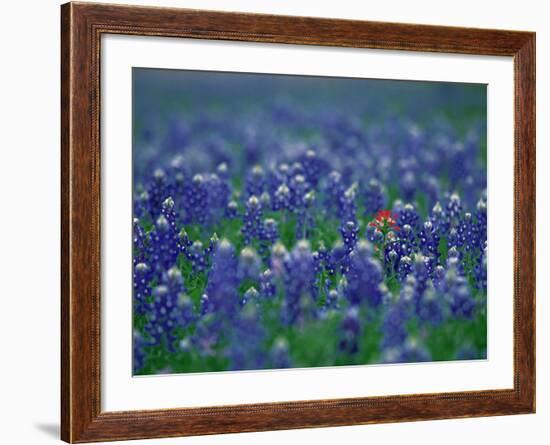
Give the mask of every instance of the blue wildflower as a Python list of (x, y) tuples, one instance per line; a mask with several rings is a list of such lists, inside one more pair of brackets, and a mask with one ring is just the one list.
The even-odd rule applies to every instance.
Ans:
[(275, 369), (289, 368), (292, 367), (292, 360), (291, 360), (288, 342), (285, 338), (281, 337), (276, 338), (270, 351), (269, 358), (272, 368)]
[(133, 281), (133, 286), (134, 308), (136, 314), (143, 315), (146, 311), (148, 297), (150, 297), (152, 289), (151, 288), (151, 283), (153, 276), (150, 267), (144, 263), (139, 263), (134, 266)]
[(270, 269), (266, 269), (265, 271), (260, 274), (260, 291), (262, 298), (268, 299), (274, 297), (276, 293), (276, 286), (274, 280), (274, 275)]
[(249, 172), (246, 177), (246, 191), (248, 197), (255, 196), (259, 196), (263, 193), (267, 186), (266, 177), (264, 171), (260, 165), (255, 165)]
[(154, 228), (150, 234), (149, 256), (151, 265), (155, 266), (155, 272), (159, 275), (165, 270), (170, 269), (175, 263), (180, 249), (179, 244), (179, 239), (178, 235), (168, 221), (165, 216), (161, 214), (156, 221)]
[(365, 215), (373, 217), (380, 210), (384, 209), (386, 200), (385, 197), (385, 191), (383, 187), (377, 179), (371, 179), (368, 183), (365, 190), (364, 197)]
[(238, 301), (237, 288), (238, 284), (237, 271), (237, 260), (235, 256), (234, 248), (229, 241), (222, 239), (219, 242), (215, 250), (212, 261), (212, 266), (209, 272), (206, 290), (206, 300), (209, 306), (221, 316), (231, 316), (237, 308)]
[(344, 290), (344, 295), (351, 305), (358, 305), (366, 301), (371, 307), (377, 307), (382, 301), (382, 293), (380, 287), (383, 281), (383, 271), (379, 261), (373, 257), (373, 252), (372, 247), (368, 241), (364, 240), (360, 240), (350, 256), (350, 266), (349, 271), (346, 275), (347, 284)]
[(147, 313), (147, 322), (144, 329), (151, 339), (153, 344), (165, 346), (169, 351), (173, 351), (175, 347), (174, 343), (177, 338), (174, 330), (182, 321), (181, 315), (182, 315), (181, 307), (179, 303), (180, 296), (184, 294), (185, 290), (182, 276), (178, 269), (174, 267), (169, 270), (162, 277), (161, 284), (154, 289), (152, 301), (148, 304)]
[(156, 215), (160, 214), (162, 202), (168, 197), (168, 186), (165, 172), (161, 169), (156, 169), (150, 182), (147, 191), (147, 195), (149, 199), (149, 215)]
[(242, 230), (245, 240), (245, 244), (250, 244), (252, 240), (257, 238), (259, 236), (261, 228), (262, 211), (261, 204), (258, 198), (254, 195), (247, 200), (246, 206), (246, 210), (243, 221), (243, 226)]
[(357, 307), (351, 307), (347, 312), (340, 327), (340, 334), (339, 347), (340, 351), (350, 354), (354, 354), (358, 352), (359, 348), (359, 338), (361, 330), (361, 322), (359, 318), (359, 311)]
[(242, 249), (239, 258), (239, 260), (237, 276), (240, 281), (247, 280), (257, 280), (259, 276), (261, 265), (261, 260), (256, 251), (251, 247), (246, 247)]
[(292, 324), (299, 318), (308, 316), (309, 302), (316, 298), (315, 291), (315, 269), (314, 262), (309, 243), (305, 240), (300, 240), (286, 257), (284, 262), (285, 270), (284, 282), (286, 294), (285, 293), (284, 312), (283, 317), (287, 323)]
[(230, 336), (231, 340), (228, 349), (228, 355), (230, 359), (230, 368), (236, 370), (258, 369), (263, 367), (267, 358), (263, 348), (265, 332), (260, 320), (257, 308), (251, 304), (247, 304), (243, 308), (233, 322)]
[(402, 209), (397, 212), (398, 216), (397, 221), (398, 226), (401, 227), (408, 225), (413, 229), (416, 228), (419, 216), (415, 208), (412, 204), (409, 203), (404, 205)]

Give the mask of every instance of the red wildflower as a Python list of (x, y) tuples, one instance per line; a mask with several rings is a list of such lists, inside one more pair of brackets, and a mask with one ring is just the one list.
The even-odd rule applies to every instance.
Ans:
[(398, 215), (396, 214), (392, 215), (391, 210), (380, 210), (375, 217), (375, 219), (370, 222), (369, 226), (375, 227), (382, 231), (385, 235), (388, 231), (392, 230), (396, 231), (400, 230), (400, 229), (396, 222)]

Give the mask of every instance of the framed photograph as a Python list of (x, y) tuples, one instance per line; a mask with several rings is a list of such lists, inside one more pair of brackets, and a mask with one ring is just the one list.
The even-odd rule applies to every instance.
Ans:
[(61, 7), (62, 286), (62, 439), (70, 443), (527, 413), (535, 412), (535, 33), (523, 32), (69, 2)]

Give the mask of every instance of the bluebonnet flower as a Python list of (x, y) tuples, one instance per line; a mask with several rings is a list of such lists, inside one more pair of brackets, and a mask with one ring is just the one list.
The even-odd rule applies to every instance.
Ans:
[(449, 289), (451, 299), (450, 306), (452, 312), (455, 317), (469, 318), (473, 318), (473, 313), (476, 306), (476, 302), (472, 297), (469, 288), (465, 285), (455, 285)]
[(301, 209), (304, 205), (304, 198), (309, 190), (309, 185), (303, 175), (297, 174), (291, 178), (289, 183), (290, 197), (290, 204), (289, 211), (295, 211)]
[(326, 207), (330, 210), (336, 215), (339, 213), (341, 196), (343, 196), (346, 188), (342, 180), (342, 177), (340, 173), (336, 171), (334, 171), (329, 174), (326, 185), (325, 189), (325, 193), (327, 197)]
[(133, 261), (134, 265), (138, 263), (146, 260), (147, 248), (146, 244), (147, 242), (147, 237), (144, 230), (141, 226), (139, 218), (134, 218), (133, 223)]
[(382, 361), (386, 363), (403, 363), (426, 362), (431, 360), (431, 355), (428, 349), (417, 339), (409, 336), (403, 345), (398, 348), (388, 348), (384, 352)]
[(473, 317), (476, 305), (476, 301), (472, 297), (471, 292), (466, 279), (461, 273), (458, 260), (456, 257), (450, 257), (448, 263), (448, 267), (445, 274), (444, 285), (445, 297), (448, 301), (451, 312), (454, 317), (470, 319)]
[(276, 189), (272, 203), (272, 211), (285, 210), (292, 210), (291, 197), (291, 193), (289, 188), (284, 182)]
[(390, 273), (397, 270), (398, 266), (398, 260), (400, 259), (399, 255), (396, 250), (392, 249), (391, 249), (386, 252), (385, 258), (386, 264), (390, 265)]
[(361, 330), (361, 323), (359, 317), (359, 311), (357, 307), (351, 307), (347, 312), (340, 326), (340, 334), (339, 347), (340, 351), (350, 354), (354, 354), (358, 352), (359, 348), (359, 338)]
[(170, 120), (168, 127), (168, 131), (162, 141), (162, 144), (172, 150), (180, 150), (185, 147), (188, 143), (191, 136), (189, 128), (184, 120), (176, 118)]
[(397, 223), (399, 227), (404, 227), (402, 226), (408, 225), (415, 230), (419, 217), (419, 216), (415, 208), (412, 204), (409, 203), (404, 205), (402, 209), (397, 212), (398, 214)]
[(228, 181), (222, 179), (216, 174), (205, 175), (205, 187), (207, 191), (205, 207), (206, 207), (204, 217), (208, 219), (209, 223), (215, 223), (219, 221), (219, 219), (223, 217), (226, 212), (230, 197), (230, 191)]
[[(386, 241), (384, 251), (384, 257), (386, 266), (389, 266), (390, 272), (394, 272), (401, 276), (403, 280), (410, 271), (410, 260), (412, 255), (416, 248), (416, 243), (414, 235), (409, 225), (405, 225), (403, 229), (399, 231), (397, 235), (393, 232), (389, 232), (386, 236)], [(402, 258), (408, 258), (405, 260)]]
[(223, 182), (225, 191), (224, 196), (229, 197), (231, 193), (231, 189), (229, 181), (230, 181), (228, 166), (226, 162), (222, 162), (217, 166), (216, 171), (218, 176), (222, 181)]
[(274, 219), (270, 218), (266, 218), (260, 228), (259, 235), (259, 239), (263, 241), (267, 241), (269, 245), (273, 244), (277, 240), (279, 236), (277, 223)]
[(245, 292), (241, 301), (241, 306), (243, 306), (247, 304), (254, 304), (259, 305), (260, 301), (259, 302), (260, 295), (259, 293), (254, 286), (250, 286)]
[(416, 305), (416, 311), (419, 318), (422, 321), (430, 323), (434, 325), (440, 324), (443, 320), (444, 316), (444, 305), (442, 299), (431, 283), (422, 293)]
[(185, 216), (184, 221), (187, 223), (194, 223), (203, 224), (206, 222), (208, 211), (208, 192), (207, 183), (204, 176), (200, 174), (196, 174), (188, 184), (186, 185), (182, 199), (185, 212)]
[(342, 222), (352, 221), (356, 221), (356, 212), (357, 210), (355, 201), (356, 197), (357, 184), (354, 184), (346, 190), (344, 192), (340, 197), (339, 202), (339, 217)]
[(258, 311), (255, 305), (247, 304), (243, 308), (233, 322), (231, 332), (231, 339), (228, 351), (228, 355), (230, 359), (230, 368), (236, 370), (256, 369), (262, 368), (267, 357), (263, 349), (263, 345), (265, 333), (262, 325), (260, 321)]
[(360, 240), (356, 248), (350, 256), (350, 266), (349, 271), (346, 275), (347, 285), (344, 290), (344, 295), (351, 305), (358, 305), (366, 301), (371, 307), (376, 307), (381, 303), (382, 297), (380, 286), (383, 280), (383, 271), (379, 261), (373, 257), (373, 253), (372, 246), (365, 240)]
[(455, 227), (451, 227), (448, 233), (448, 246), (455, 249), (457, 252), (458, 250), (457, 249), (460, 245), (460, 240), (457, 228)]
[(478, 254), (480, 241), (479, 227), (473, 220), (472, 213), (466, 212), (460, 220), (457, 229), (457, 245), (461, 247), (465, 253), (469, 253)]
[(415, 289), (416, 301), (420, 298), (426, 289), (428, 285), (428, 281), (432, 275), (430, 258), (426, 257), (419, 253), (415, 257), (413, 263), (413, 270), (412, 270), (415, 282)]
[(404, 206), (404, 204), (402, 200), (401, 199), (398, 199), (394, 200), (390, 214), (393, 213), (394, 217), (394, 219), (398, 219), (399, 217), (399, 213), (403, 210)]
[(219, 239), (216, 233), (214, 233), (210, 238), (209, 243), (206, 249), (204, 250), (206, 258), (208, 259), (215, 249), (219, 240)]
[(304, 174), (305, 173), (303, 165), (301, 162), (296, 161), (291, 164), (289, 169), (289, 173), (290, 177), (302, 176), (304, 179), (303, 183), (307, 183), (306, 182)]
[(236, 309), (238, 302), (237, 287), (238, 283), (237, 274), (237, 260), (235, 256), (234, 248), (229, 241), (222, 239), (219, 242), (215, 250), (212, 261), (212, 266), (209, 272), (206, 292), (208, 307), (210, 307), (221, 315), (230, 316)]
[(269, 193), (267, 192), (263, 192), (260, 196), (260, 203), (263, 209), (267, 209), (271, 208), (271, 197)]
[(139, 219), (140, 218), (146, 218), (150, 216), (149, 212), (150, 210), (150, 199), (149, 195), (146, 191), (142, 191), (134, 196), (134, 201), (133, 212), (135, 217)]
[(421, 178), (422, 186), (421, 184), (422, 189), (428, 197), (428, 202), (438, 202), (441, 198), (440, 182), (433, 176), (431, 175), (423, 175)]
[(296, 235), (296, 239), (306, 238), (309, 236), (311, 228), (314, 226), (313, 219), (310, 214), (310, 210), (313, 206), (315, 202), (315, 193), (312, 191), (308, 191), (303, 197), (301, 204), (301, 206), (297, 208)]
[(398, 271), (399, 280), (404, 281), (407, 276), (412, 272), (412, 262), (411, 258), (405, 255), (400, 258), (397, 273)]
[(308, 183), (315, 187), (317, 186), (320, 177), (324, 167), (323, 162), (318, 156), (314, 150), (307, 150), (305, 154), (302, 158), (301, 164), (303, 165), (303, 171)]
[(256, 251), (251, 247), (246, 247), (242, 249), (239, 257), (239, 261), (237, 274), (239, 281), (248, 280), (254, 280), (258, 279), (260, 271), (261, 265), (261, 260)]
[(228, 203), (225, 210), (225, 216), (229, 218), (233, 218), (237, 217), (238, 211), (238, 205), (236, 201), (232, 200), (228, 202)]
[(184, 253), (191, 247), (193, 243), (191, 239), (189, 237), (184, 227), (183, 229), (183, 226), (178, 235), (178, 240), (179, 250)]
[(198, 240), (193, 242), (191, 246), (185, 251), (187, 259), (192, 263), (193, 271), (197, 273), (202, 272), (206, 269), (207, 263), (206, 251), (201, 241)]
[(317, 253), (318, 253), (319, 261), (324, 262), (326, 262), (327, 259), (329, 254), (328, 250), (325, 244), (321, 239), (318, 244)]
[(243, 226), (242, 230), (245, 240), (245, 244), (249, 244), (252, 240), (257, 238), (260, 232), (261, 227), (262, 211), (261, 204), (258, 198), (253, 195), (248, 200), (246, 204), (246, 210), (243, 221)]
[(203, 316), (210, 313), (214, 312), (215, 309), (208, 296), (205, 292), (204, 294), (201, 295), (200, 302), (200, 315)]
[(272, 254), (271, 253), (270, 265), (274, 276), (278, 278), (282, 278), (285, 272), (285, 261), (288, 254), (287, 250), (283, 244), (278, 242), (273, 245), (271, 250)]
[(156, 221), (154, 228), (150, 234), (149, 256), (151, 265), (154, 265), (156, 274), (160, 274), (163, 270), (167, 270), (174, 265), (180, 249), (178, 235), (174, 230), (164, 215), (161, 214)]
[(181, 293), (178, 298), (179, 320), (180, 326), (187, 326), (196, 320), (195, 307), (194, 303), (190, 296), (184, 293)]
[(259, 197), (263, 193), (266, 188), (267, 184), (266, 180), (266, 176), (261, 166), (255, 165), (249, 172), (246, 177), (246, 189), (248, 197), (254, 196)]
[(177, 224), (178, 216), (175, 210), (175, 203), (171, 196), (168, 196), (163, 202), (161, 206), (161, 212), (170, 226), (171, 232), (176, 233), (177, 231)]
[(173, 177), (173, 181), (168, 184), (168, 195), (174, 197), (178, 199), (182, 196), (187, 183), (186, 182), (186, 173), (184, 168), (185, 164), (183, 156), (177, 154), (170, 163), (169, 177)]
[(447, 233), (450, 227), (450, 220), (439, 202), (436, 202), (430, 214), (430, 219), (429, 219), (432, 224), (434, 230), (442, 235)]
[(285, 271), (284, 282), (286, 292), (285, 297), (283, 318), (288, 323), (293, 324), (297, 319), (309, 315), (302, 313), (308, 309), (308, 300), (313, 300), (316, 298), (315, 291), (315, 269), (314, 262), (309, 243), (305, 240), (300, 240), (284, 260)]
[(178, 269), (174, 267), (164, 274), (160, 284), (154, 289), (153, 294), (152, 302), (148, 304), (147, 317), (147, 322), (145, 326), (145, 330), (155, 345), (162, 345), (172, 352), (175, 347), (174, 343), (177, 338), (173, 330), (182, 322), (182, 312), (180, 304), (180, 296), (184, 294), (185, 290), (182, 276)]
[(136, 313), (141, 315), (146, 312), (147, 304), (147, 299), (151, 294), (151, 283), (153, 276), (150, 267), (144, 263), (139, 263), (134, 266), (133, 283), (134, 309)]
[[(191, 337), (190, 341), (193, 346), (193, 350), (201, 356), (205, 356), (207, 357), (216, 355), (220, 353), (225, 339), (224, 334), (224, 325), (226, 321), (215, 312), (213, 308), (208, 311), (202, 310), (202, 315), (197, 321), (195, 331)], [(206, 305), (209, 304), (206, 297), (203, 303)]]
[(317, 275), (322, 272), (324, 266), (324, 262), (319, 252), (315, 250), (312, 254), (314, 265), (314, 270), (316, 275)]
[(262, 298), (266, 298), (268, 299), (274, 297), (276, 293), (276, 286), (274, 280), (274, 275), (270, 269), (266, 269), (265, 271), (261, 273), (259, 278), (260, 282), (260, 291)]
[(404, 344), (408, 336), (406, 324), (410, 318), (410, 313), (407, 302), (404, 296), (407, 292), (412, 293), (414, 289), (410, 288), (404, 287), (399, 300), (388, 307), (384, 316), (381, 327), (382, 337), (381, 344), (382, 350), (397, 348)]
[(138, 374), (144, 366), (146, 358), (146, 354), (145, 347), (148, 344), (139, 331), (135, 330), (133, 332), (133, 352), (132, 356), (133, 362), (133, 375)]
[(447, 253), (447, 268), (454, 267), (460, 268), (459, 269), (461, 273), (463, 272), (462, 265), (460, 261), (462, 258), (462, 253), (457, 247), (453, 245), (451, 246), (451, 243), (449, 243), (450, 247)]
[(335, 289), (331, 289), (326, 293), (326, 297), (324, 307), (326, 309), (338, 309), (340, 306), (340, 296), (339, 292)]
[(218, 175), (219, 181), (216, 185), (215, 190), (209, 190), (208, 194), (211, 196), (215, 193), (219, 196), (215, 202), (220, 207), (227, 207), (231, 198), (231, 185), (228, 170), (227, 164), (223, 162), (217, 167), (216, 171)]
[(279, 164), (276, 168), (275, 176), (272, 176), (271, 178), (273, 182), (272, 186), (276, 189), (278, 187), (282, 184), (285, 183), (285, 184), (289, 182), (292, 175), (292, 171), (287, 163), (284, 162)]
[(150, 182), (147, 191), (147, 195), (149, 199), (149, 215), (155, 216), (160, 214), (162, 202), (167, 198), (168, 194), (168, 186), (165, 172), (161, 169), (156, 169)]
[(450, 145), (449, 155), (449, 161), (453, 168), (449, 169), (449, 175), (451, 184), (460, 184), (464, 179), (466, 177), (469, 170), (467, 166), (469, 163), (469, 158), (464, 144), (457, 142)]
[(276, 338), (272, 347), (270, 351), (269, 358), (272, 368), (277, 369), (288, 368), (292, 367), (292, 361), (290, 356), (289, 349), (288, 341), (282, 337)]
[(376, 227), (369, 225), (368, 225), (365, 230), (365, 235), (366, 239), (372, 243), (377, 244), (383, 243), (384, 241), (384, 234)]
[(365, 215), (370, 216), (374, 216), (378, 211), (382, 210), (385, 206), (385, 193), (384, 189), (378, 180), (374, 179), (371, 179), (366, 186), (364, 197)]
[(479, 233), (480, 248), (483, 249), (485, 248), (485, 241), (487, 238), (487, 203), (482, 197), (478, 202), (476, 208), (476, 217)]
[(475, 267), (474, 272), (476, 279), (476, 285), (480, 290), (487, 291), (487, 249), (485, 248), (482, 254), (477, 261)]
[(440, 255), (439, 249), (440, 237), (432, 221), (428, 220), (429, 221), (424, 222), (423, 226), (418, 235), (419, 245), (421, 250), (424, 255), (438, 259)]
[(416, 249), (416, 237), (414, 232), (412, 228), (409, 224), (404, 224), (400, 229), (397, 235), (397, 241), (399, 244), (399, 249), (402, 255), (410, 256)]
[(357, 225), (354, 221), (348, 221), (342, 225), (340, 230), (344, 244), (347, 250), (348, 254), (352, 252), (355, 247), (357, 243), (359, 229)]
[(456, 225), (462, 213), (462, 203), (460, 198), (458, 194), (453, 193), (449, 198), (446, 208), (447, 214), (450, 221), (452, 225)]
[(439, 289), (440, 289), (444, 288), (445, 282), (445, 276), (446, 272), (444, 267), (441, 265), (437, 265), (434, 269), (433, 278), (433, 282), (435, 287)]
[(414, 196), (417, 189), (417, 180), (414, 171), (406, 169), (400, 177), (399, 184), (402, 195), (406, 200), (411, 200)]
[(333, 275), (338, 272), (346, 273), (349, 266), (349, 262), (345, 260), (349, 257), (346, 247), (340, 240), (338, 240), (334, 245), (330, 252), (327, 255), (325, 262), (325, 266), (327, 271), (330, 275)]

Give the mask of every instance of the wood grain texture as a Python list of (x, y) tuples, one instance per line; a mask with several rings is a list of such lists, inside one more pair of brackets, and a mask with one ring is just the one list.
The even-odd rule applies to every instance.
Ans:
[[(83, 442), (329, 426), (527, 413), (535, 411), (535, 34), (523, 32), (326, 19), (94, 4), (68, 3), (61, 7), (61, 122), (61, 203), (61, 329), (61, 437), (68, 442)], [(100, 38), (103, 33), (296, 44), (510, 56), (514, 56), (515, 78), (515, 125), (514, 350), (514, 389), (504, 390), (309, 401), (217, 407), (121, 412), (101, 412), (100, 389), (100, 153)]]

